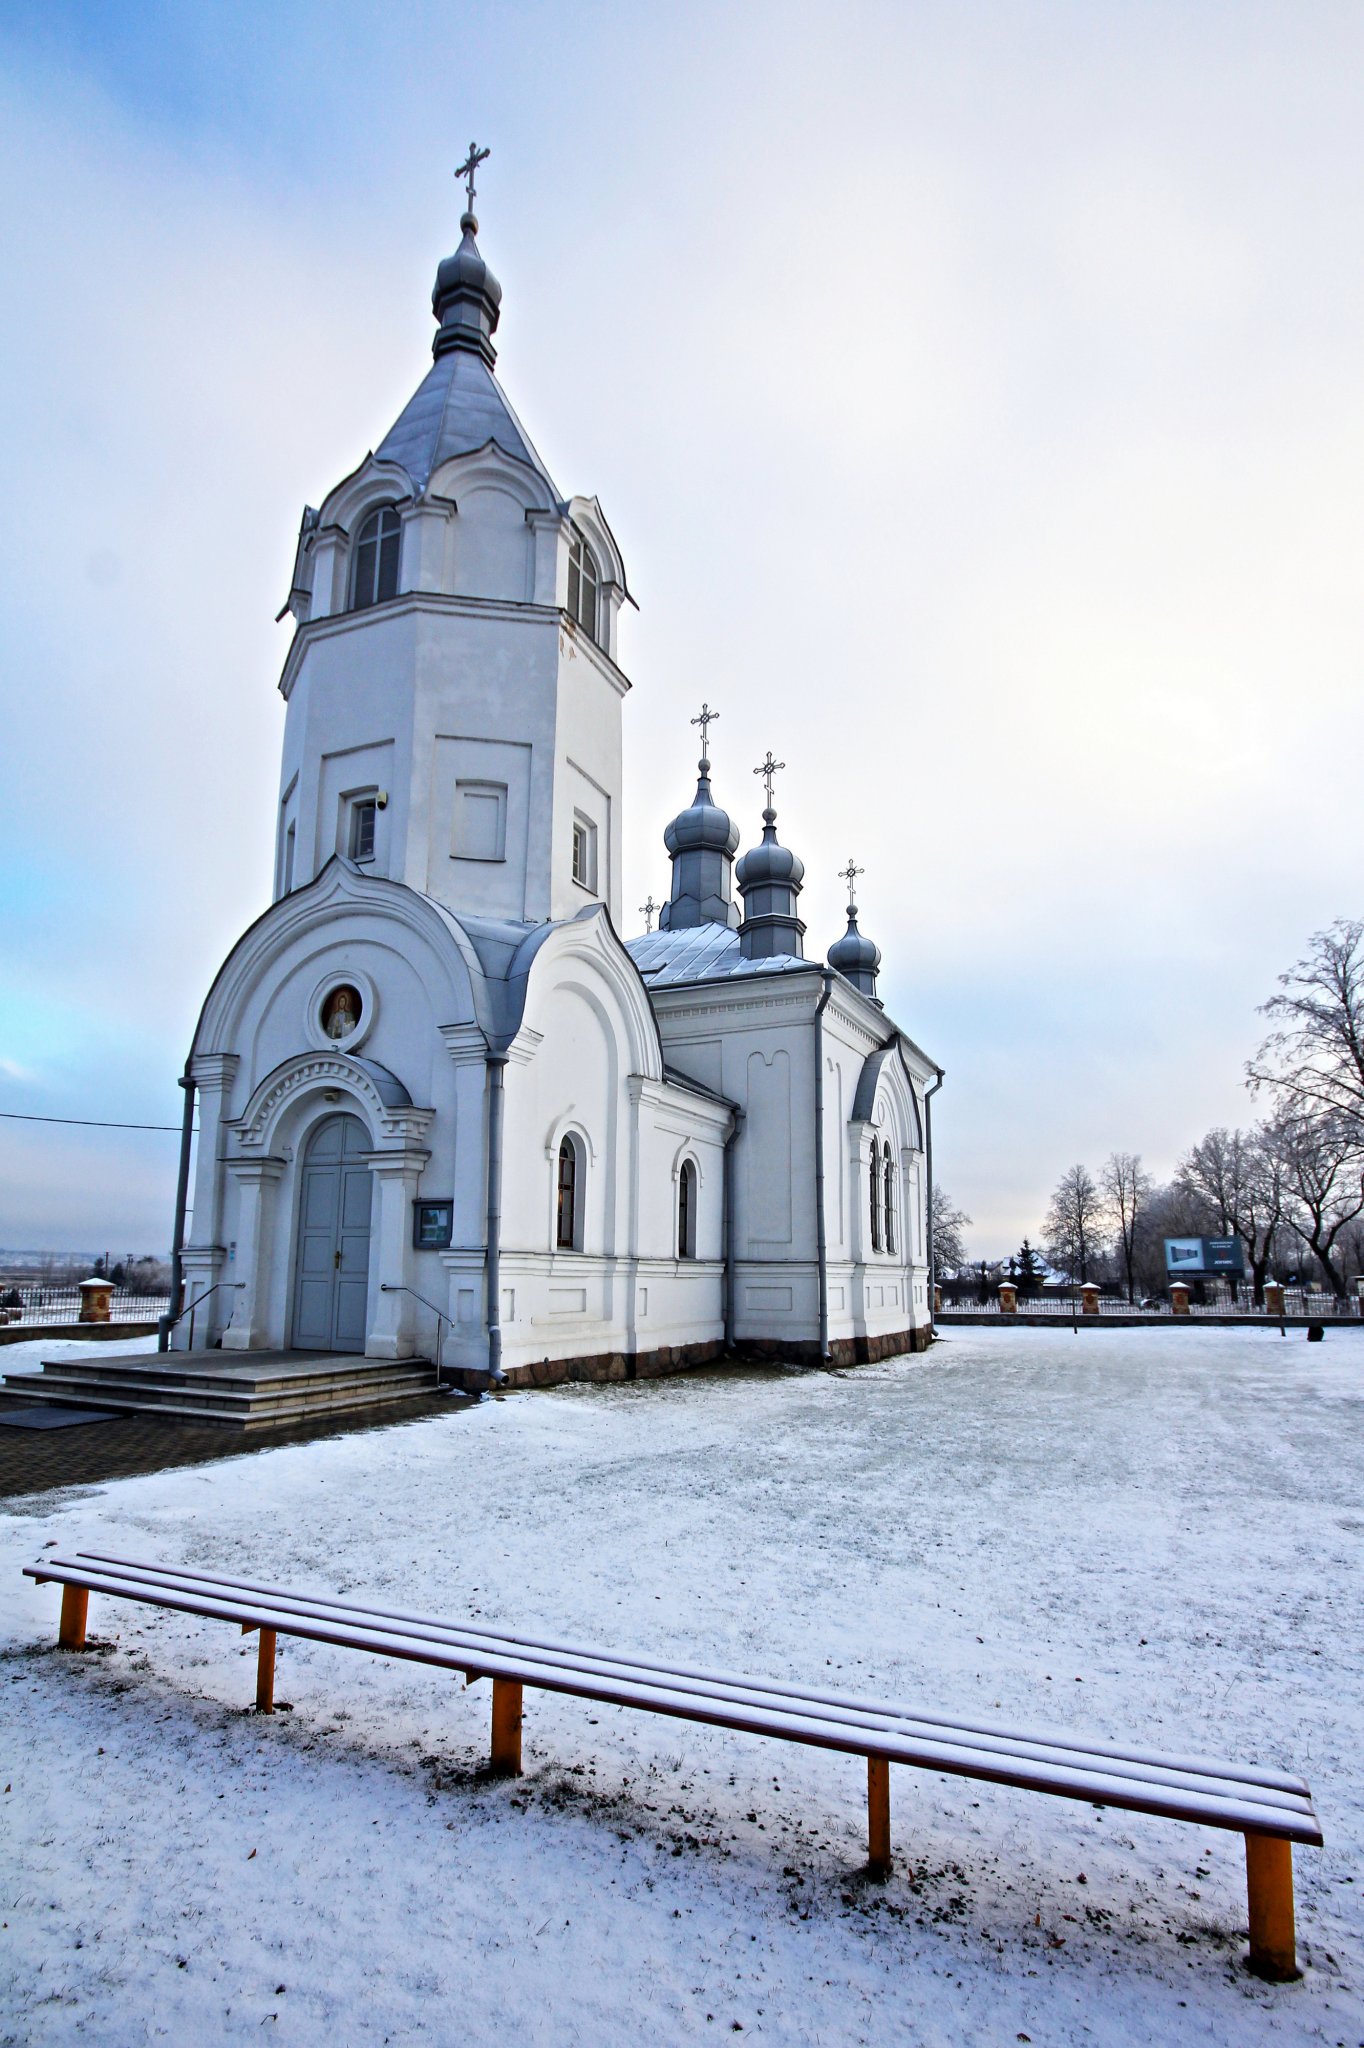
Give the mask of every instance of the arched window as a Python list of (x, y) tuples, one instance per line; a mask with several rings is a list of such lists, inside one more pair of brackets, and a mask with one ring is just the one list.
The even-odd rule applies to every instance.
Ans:
[(560, 1249), (580, 1249), (579, 1219), (580, 1215), (579, 1160), (578, 1147), (573, 1137), (566, 1135), (560, 1145), (558, 1159), (556, 1216), (556, 1247)]
[(397, 512), (392, 505), (384, 505), (371, 512), (360, 527), (354, 550), (352, 577), (351, 609), (361, 609), (393, 598), (397, 593), (399, 560), (400, 524)]
[(878, 1253), (882, 1248), (882, 1219), (881, 1202), (882, 1186), (879, 1149), (877, 1143), (873, 1138), (870, 1165), (870, 1215), (871, 1249)]
[(886, 1252), (893, 1255), (896, 1251), (896, 1178), (890, 1146), (887, 1142), (883, 1150), (883, 1182), (884, 1240)]
[(680, 1171), (678, 1189), (678, 1259), (690, 1259), (696, 1257), (696, 1216), (697, 1170), (694, 1162), (689, 1159), (684, 1161)]
[(581, 537), (576, 537), (570, 551), (567, 610), (594, 642), (598, 642), (599, 573), (593, 555)]

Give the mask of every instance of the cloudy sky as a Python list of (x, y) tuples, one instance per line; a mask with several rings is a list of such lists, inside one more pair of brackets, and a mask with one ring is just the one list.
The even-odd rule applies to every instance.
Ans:
[[(356, 5), (354, 0), (86, 5), (11, 0), (0, 19), (0, 164), (6, 215), (0, 393), (8, 484), (0, 499), (4, 802), (0, 809), (0, 1109), (39, 1116), (175, 1123), (178, 1076), (203, 992), (227, 948), (268, 899), (287, 625), (278, 625), (299, 514), (378, 442), (427, 366), (433, 266), (458, 238), (454, 168), (472, 134), (494, 148), (480, 185), (481, 247), (505, 285), (498, 372), (561, 488), (601, 495), (643, 609), (625, 620), (628, 904), (666, 888), (661, 826), (689, 794), (699, 699), (718, 705), (716, 791), (756, 837), (762, 750), (784, 758), (779, 829), (806, 861), (807, 951), (822, 953), (842, 928), (839, 868), (853, 853), (890, 1012), (948, 1071), (935, 1122), (940, 1176), (975, 1219), (974, 1250), (1004, 1251), (1037, 1227), (1060, 1170), (1131, 1148), (1161, 1175), (1206, 1126), (1251, 1115), (1239, 1078), (1275, 975), (1331, 917), (1364, 910), (1359, 542), (1364, 525), (1364, 12), (1355, 4), (1002, 4)], [(168, 1243), (175, 1138), (0, 1122), (0, 1245), (124, 1250)]]

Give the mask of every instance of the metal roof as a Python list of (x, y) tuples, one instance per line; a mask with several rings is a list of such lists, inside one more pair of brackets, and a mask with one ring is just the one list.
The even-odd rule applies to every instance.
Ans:
[(437, 468), (452, 456), (476, 452), (491, 441), (516, 460), (526, 463), (541, 476), (554, 503), (560, 503), (560, 495), (493, 373), (476, 352), (454, 347), (436, 359), (428, 374), (376, 451), (377, 459), (398, 462), (407, 472), (420, 494)]
[(625, 943), (648, 989), (697, 981), (747, 978), (792, 972), (818, 972), (818, 964), (789, 954), (750, 959), (742, 956), (738, 932), (725, 925), (714, 923), (646, 934)]

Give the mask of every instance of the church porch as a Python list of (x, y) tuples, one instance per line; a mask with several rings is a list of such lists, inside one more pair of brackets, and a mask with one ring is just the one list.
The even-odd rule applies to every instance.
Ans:
[(249, 1433), (430, 1397), (438, 1387), (436, 1368), (427, 1360), (413, 1358), (393, 1362), (353, 1355), (278, 1350), (238, 1354), (215, 1349), (154, 1354), (139, 1352), (43, 1362), (40, 1373), (9, 1373), (4, 1380), (4, 1394), (34, 1403), (162, 1416), (169, 1420), (210, 1424)]

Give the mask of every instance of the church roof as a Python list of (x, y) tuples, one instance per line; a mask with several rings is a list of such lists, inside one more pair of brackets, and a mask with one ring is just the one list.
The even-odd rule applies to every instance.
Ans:
[(512, 458), (525, 463), (541, 476), (555, 504), (560, 502), (560, 493), (516, 416), (493, 371), (474, 350), (453, 347), (437, 357), (423, 381), (376, 451), (377, 459), (396, 462), (408, 473), (420, 494), (437, 468), (451, 457), (475, 452), (491, 441)]
[(648, 988), (705, 980), (718, 980), (812, 970), (814, 964), (789, 953), (749, 959), (742, 955), (739, 933), (725, 924), (711, 923), (675, 930), (653, 932), (627, 941), (627, 948)]

